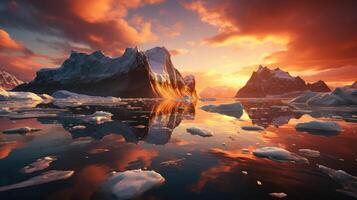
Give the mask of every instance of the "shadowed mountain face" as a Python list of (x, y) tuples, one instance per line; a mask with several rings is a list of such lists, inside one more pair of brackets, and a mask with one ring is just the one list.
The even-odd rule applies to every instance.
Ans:
[(255, 72), (254, 72), (244, 87), (243, 87), (237, 92), (236, 97), (251, 98), (258, 98), (270, 96), (274, 96), (285, 95), (295, 93), (299, 94), (299, 92), (307, 91), (308, 90), (316, 92), (329, 92), (330, 90), (327, 86), (323, 81), (319, 81), (311, 84), (306, 84), (302, 78), (298, 77), (292, 77), (289, 73), (282, 70), (278, 68), (271, 70), (267, 67), (259, 66), (259, 69)]
[(67, 90), (72, 92), (90, 95), (101, 96), (130, 97), (146, 97), (150, 98), (157, 97), (175, 98), (190, 97), (196, 97), (195, 85), (195, 81), (193, 76), (182, 77), (178, 70), (174, 68), (168, 51), (163, 47), (157, 47), (144, 52), (138, 51), (138, 48), (127, 48), (123, 56), (116, 58), (112, 58), (105, 56), (102, 52), (98, 51), (88, 55), (83, 53), (72, 52), (70, 57), (64, 62), (60, 68), (52, 69), (43, 69), (37, 72), (36, 78), (32, 81), (26, 84), (22, 84), (14, 89), (16, 91), (29, 91), (37, 93), (44, 93), (51, 94), (59, 90)]
[[(71, 134), (73, 138), (88, 137), (95, 139), (102, 139), (105, 135), (114, 134), (118, 134), (124, 137), (126, 142), (136, 143), (142, 140), (148, 143), (161, 145), (166, 144), (170, 140), (173, 130), (180, 124), (183, 119), (193, 120), (195, 112), (195, 105), (191, 103), (178, 102), (169, 100), (161, 101), (139, 101), (135, 100), (123, 105), (114, 107), (98, 106), (82, 106), (69, 108), (71, 114), (64, 113), (56, 118), (40, 118), (38, 119), (41, 123), (46, 124), (59, 123)], [(85, 122), (80, 117), (84, 115), (90, 115), (96, 111), (105, 111), (113, 114), (112, 121), (96, 124)], [(80, 129), (72, 128), (78, 126), (84, 127)]]

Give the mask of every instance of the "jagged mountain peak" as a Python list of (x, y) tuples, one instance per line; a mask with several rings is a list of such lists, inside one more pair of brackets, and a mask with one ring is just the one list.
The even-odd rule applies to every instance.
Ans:
[(248, 97), (252, 98), (259, 97), (275, 96), (284, 95), (290, 93), (289, 95), (299, 94), (299, 92), (310, 90), (316, 92), (327, 92), (331, 90), (327, 86), (323, 81), (319, 81), (311, 84), (307, 84), (302, 78), (298, 76), (294, 76), (290, 75), (290, 73), (279, 68), (269, 69), (267, 66), (259, 65), (258, 70), (254, 72), (244, 87), (243, 87), (237, 92), (236, 97)]
[(2, 88), (6, 90), (10, 90), (17, 86), (23, 83), (24, 82), (20, 80), (15, 77), (15, 76), (11, 74), (6, 71), (0, 70), (0, 88)]
[(72, 51), (70, 57), (58, 68), (39, 70), (35, 79), (28, 84), (14, 89), (20, 91), (31, 91), (37, 93), (47, 93), (51, 94), (58, 90), (63, 90), (90, 95), (101, 96), (134, 97), (154, 97), (179, 98), (189, 96), (196, 97), (194, 77), (189, 77), (185, 80), (171, 62), (171, 57), (168, 50), (164, 47), (155, 47), (144, 52), (135, 47), (133, 48), (126, 48), (122, 56), (114, 58), (108, 57), (101, 51), (96, 51), (89, 54)]

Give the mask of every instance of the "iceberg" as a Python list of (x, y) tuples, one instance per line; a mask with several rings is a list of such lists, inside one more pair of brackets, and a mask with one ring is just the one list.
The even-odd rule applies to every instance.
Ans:
[(138, 169), (136, 170), (129, 170), (122, 172), (113, 172), (111, 176), (102, 184), (101, 188), (104, 193), (110, 196), (120, 199), (130, 199), (138, 196), (154, 187), (162, 184), (165, 182), (165, 178), (158, 173), (154, 171), (144, 170)]
[(313, 121), (312, 121), (308, 122), (300, 123), (298, 123), (295, 127), (297, 131), (305, 131), (312, 134), (323, 135), (329, 136), (330, 135), (334, 135), (342, 131), (342, 129), (340, 125), (338, 123), (334, 122)]
[(36, 128), (27, 127), (23, 127), (21, 128), (17, 128), (9, 129), (2, 131), (3, 133), (8, 134), (26, 134), (26, 133), (39, 131), (42, 129)]
[(25, 173), (31, 173), (42, 170), (48, 168), (53, 161), (57, 160), (57, 158), (53, 156), (46, 156), (46, 157), (38, 159), (34, 162), (30, 164), (29, 165), (24, 167), (21, 171)]
[(186, 131), (193, 135), (198, 135), (202, 137), (209, 137), (213, 136), (212, 132), (208, 130), (202, 128), (196, 127), (189, 127), (191, 128), (187, 128)]
[(239, 118), (242, 116), (243, 112), (243, 107), (241, 103), (232, 103), (230, 104), (212, 105), (206, 105), (201, 107), (201, 109), (210, 112), (212, 112), (234, 117)]
[(242, 126), (241, 129), (248, 131), (261, 131), (265, 130), (264, 127), (258, 126)]
[(305, 158), (303, 157), (286, 150), (282, 148), (276, 147), (261, 147), (263, 148), (256, 149), (253, 151), (253, 155), (258, 156), (256, 157), (268, 158), (275, 161), (286, 161), (304, 163), (308, 163), (309, 161)]

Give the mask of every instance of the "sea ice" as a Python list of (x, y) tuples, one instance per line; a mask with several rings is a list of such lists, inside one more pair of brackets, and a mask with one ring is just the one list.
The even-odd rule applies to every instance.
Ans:
[(315, 121), (311, 121), (309, 122), (299, 123), (295, 126), (296, 130), (301, 131), (305, 131), (310, 133), (314, 133), (324, 135), (324, 131), (325, 133), (325, 135), (329, 135), (332, 133), (338, 133), (342, 131), (342, 130), (339, 124), (335, 122), (329, 122)]
[(57, 158), (53, 156), (46, 156), (46, 157), (38, 159), (34, 162), (30, 164), (29, 165), (24, 167), (21, 171), (25, 173), (30, 173), (42, 170), (48, 168), (53, 161), (57, 160)]
[(206, 105), (201, 107), (201, 109), (209, 112), (213, 112), (223, 114), (225, 115), (234, 117), (239, 118), (242, 116), (243, 112), (243, 107), (241, 103), (232, 103), (230, 104), (210, 105)]
[(71, 130), (81, 130), (86, 128), (86, 126), (82, 125), (77, 125), (72, 127), (71, 126)]
[(209, 137), (213, 136), (212, 132), (208, 130), (202, 128), (196, 127), (192, 127), (185, 129), (188, 130), (186, 131), (193, 135), (198, 135), (202, 137)]
[(308, 163), (308, 161), (307, 159), (303, 157), (286, 150), (282, 148), (276, 147), (261, 147), (263, 148), (255, 149), (253, 152), (254, 155), (258, 157), (268, 158), (272, 160), (281, 161), (290, 161), (304, 163)]
[(39, 175), (31, 178), (22, 182), (16, 183), (11, 185), (1, 186), (0, 188), (0, 192), (14, 189), (27, 187), (30, 186), (38, 185), (54, 181), (59, 180), (70, 178), (74, 173), (74, 171), (66, 171), (53, 170), (46, 172)]
[(107, 195), (113, 196), (119, 199), (130, 199), (136, 197), (154, 187), (163, 184), (165, 180), (160, 174), (154, 171), (144, 170), (138, 169), (136, 170), (129, 170), (122, 172), (114, 172), (102, 185), (102, 189)]
[(81, 116), (79, 117), (82, 121), (95, 124), (101, 124), (105, 122), (112, 121), (111, 117), (112, 119), (113, 114), (109, 113), (110, 112), (101, 111), (97, 111), (91, 115)]
[(37, 128), (33, 128), (29, 127), (25, 126), (27, 127), (17, 128), (9, 129), (2, 131), (3, 133), (8, 134), (26, 134), (26, 133), (39, 131), (42, 129)]
[(288, 195), (287, 194), (282, 192), (278, 193), (274, 192), (275, 193), (269, 193), (270, 196), (277, 198), (284, 198)]
[(120, 98), (116, 97), (110, 97), (92, 96), (70, 92), (65, 90), (60, 90), (53, 93), (52, 96), (54, 99), (53, 103), (57, 106), (61, 107), (65, 107), (70, 106), (70, 107), (84, 105), (111, 105), (115, 104), (115, 105), (119, 104), (123, 104)]
[(320, 152), (316, 150), (306, 149), (299, 149), (299, 153), (305, 156), (312, 157), (318, 157), (320, 156)]
[(248, 131), (263, 131), (264, 129), (264, 127), (258, 126), (242, 126), (241, 129)]

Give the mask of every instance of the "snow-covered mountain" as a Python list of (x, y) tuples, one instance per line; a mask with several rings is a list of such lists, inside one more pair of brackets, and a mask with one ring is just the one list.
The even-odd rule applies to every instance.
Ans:
[(237, 92), (236, 97), (251, 98), (257, 98), (271, 96), (277, 96), (287, 94), (291, 94), (309, 90), (316, 92), (326, 92), (331, 91), (323, 81), (319, 81), (311, 84), (306, 84), (304, 80), (298, 76), (296, 77), (291, 76), (289, 73), (282, 70), (278, 68), (272, 70), (267, 67), (259, 66), (258, 70), (253, 72), (250, 78), (244, 87), (243, 87)]
[(313, 83), (307, 83), (307, 89), (314, 92), (331, 92), (330, 88), (328, 87), (324, 81), (320, 80), (318, 81), (317, 81)]
[(46, 93), (51, 94), (56, 91), (61, 90), (66, 90), (77, 93), (90, 95), (103, 96), (128, 97), (162, 97), (169, 98), (196, 97), (196, 94), (193, 76), (183, 78), (179, 72), (173, 65), (168, 50), (163, 47), (156, 47), (145, 52), (140, 51), (136, 48), (127, 48), (121, 57), (111, 58), (104, 55), (101, 51), (97, 51), (90, 54), (72, 52), (69, 58), (65, 60), (61, 67), (54, 69), (42, 69), (38, 71), (35, 79), (28, 84), (24, 84), (14, 89), (16, 91), (31, 91), (37, 93)]
[(6, 90), (10, 90), (17, 86), (18, 85), (22, 84), (23, 82), (15, 77), (15, 76), (5, 71), (0, 70), (0, 87)]

